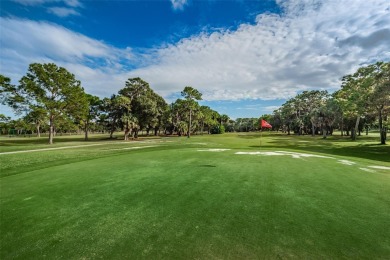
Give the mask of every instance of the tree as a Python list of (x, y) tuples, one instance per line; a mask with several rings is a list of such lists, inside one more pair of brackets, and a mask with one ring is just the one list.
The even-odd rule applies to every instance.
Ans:
[[(113, 139), (113, 134), (118, 127), (119, 127), (121, 122), (124, 128), (131, 126), (127, 120), (130, 115), (131, 105), (131, 101), (128, 97), (121, 95), (112, 95), (111, 98), (104, 98), (102, 104), (102, 109), (106, 114), (105, 118), (107, 121), (110, 133), (110, 138)], [(125, 139), (126, 139), (130, 131), (126, 132), (129, 129), (125, 129)]]
[(160, 96), (156, 94), (155, 96), (155, 100), (157, 105), (157, 111), (156, 115), (157, 123), (155, 129), (154, 135), (157, 136), (157, 133), (165, 124), (164, 120), (168, 120), (168, 117), (166, 117), (169, 107), (165, 100)]
[(176, 131), (179, 136), (180, 136), (188, 130), (188, 124), (184, 122), (187, 120), (186, 115), (187, 110), (185, 100), (179, 99), (177, 99), (174, 103), (172, 103), (170, 107), (171, 113), (172, 129), (171, 133)]
[(167, 105), (164, 99), (153, 91), (150, 87), (148, 83), (140, 78), (131, 78), (126, 81), (125, 87), (119, 91), (119, 94), (125, 96), (130, 100), (132, 117), (136, 120), (138, 127), (134, 128), (135, 132), (135, 138), (138, 134), (138, 129), (146, 129), (148, 135), (150, 130), (154, 130), (154, 134), (157, 135), (158, 128), (162, 123), (162, 119), (166, 109), (167, 109)]
[(371, 69), (367, 69), (366, 67), (362, 67), (357, 70), (354, 74), (344, 76), (342, 80), (342, 88), (339, 94), (338, 98), (340, 99), (343, 109), (351, 117), (356, 117), (355, 125), (351, 129), (351, 139), (356, 141), (359, 123), (362, 116), (367, 112), (368, 106), (368, 100), (371, 86), (373, 85), (373, 80), (372, 73)]
[(390, 62), (387, 63), (379, 62), (371, 66), (374, 71), (375, 75), (373, 75), (374, 79), (374, 85), (371, 94), (369, 98), (369, 105), (376, 111), (378, 116), (380, 136), (380, 140), (381, 144), (386, 144), (386, 137), (387, 129), (383, 123), (383, 119), (390, 111)]
[(44, 108), (36, 106), (31, 106), (31, 110), (24, 118), (24, 119), (26, 122), (34, 124), (37, 132), (37, 137), (40, 137), (40, 132), (41, 126), (47, 122), (48, 120), (47, 113)]
[(202, 100), (202, 93), (190, 86), (186, 86), (182, 92), (181, 91), (181, 95), (185, 98), (185, 103), (186, 109), (189, 115), (188, 124), (188, 128), (187, 137), (190, 138), (190, 134), (192, 126), (192, 121), (191, 123), (192, 117), (192, 113), (194, 109), (198, 106), (198, 102), (197, 104), (196, 100)]
[(26, 76), (22, 77), (18, 86), (13, 86), (9, 85), (2, 89), (2, 93), (7, 93), (6, 102), (17, 112), (26, 110), (31, 111), (33, 107), (39, 106), (46, 111), (49, 121), (49, 144), (53, 144), (53, 138), (55, 126), (55, 120), (63, 116), (75, 117), (86, 112), (88, 105), (80, 81), (76, 80), (74, 75), (69, 72), (64, 68), (58, 66), (52, 63), (44, 64), (34, 63), (30, 65)]
[(10, 124), (9, 124), (11, 120), (11, 118), (10, 117), (3, 115), (5, 114), (0, 114), (0, 134), (7, 134), (9, 129), (10, 129)]
[(90, 130), (90, 126), (91, 122), (92, 121), (96, 120), (99, 116), (100, 110), (102, 103), (102, 102), (99, 98), (99, 97), (88, 94), (84, 94), (86, 95), (86, 99), (88, 103), (88, 112), (83, 115), (82, 116), (83, 126), (84, 124), (85, 141), (89, 140), (88, 139), (88, 131)]
[(361, 118), (367, 116), (373, 109), (377, 113), (379, 122), (381, 143), (384, 144), (386, 139), (386, 130), (383, 126), (383, 116), (386, 112), (389, 105), (390, 93), (390, 85), (389, 81), (390, 75), (389, 69), (390, 63), (377, 62), (376, 64), (372, 64), (358, 69), (354, 74), (343, 76), (341, 90), (337, 92), (337, 98), (340, 105), (345, 116), (350, 118), (355, 116), (356, 120), (355, 124), (351, 130), (351, 138), (355, 140)]
[(0, 103), (4, 105), (7, 105), (12, 106), (12, 104), (17, 103), (12, 100), (11, 99), (11, 92), (12, 94), (14, 90), (15, 92), (15, 86), (10, 83), (11, 81), (11, 79), (5, 76), (0, 74)]
[(281, 117), (285, 127), (286, 127), (287, 134), (290, 135), (292, 123), (293, 123), (295, 118), (296, 118), (296, 109), (295, 109), (293, 101), (291, 99), (286, 102), (286, 103), (282, 105), (280, 112), (281, 112)]
[(225, 129), (228, 128), (228, 125), (230, 118), (228, 115), (224, 114), (222, 114), (220, 118), (220, 124), (223, 125)]

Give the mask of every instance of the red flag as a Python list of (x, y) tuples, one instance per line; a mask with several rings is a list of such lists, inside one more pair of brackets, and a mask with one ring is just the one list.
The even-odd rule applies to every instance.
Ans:
[(266, 121), (262, 119), (261, 122), (261, 128), (272, 128), (272, 125), (271, 125)]

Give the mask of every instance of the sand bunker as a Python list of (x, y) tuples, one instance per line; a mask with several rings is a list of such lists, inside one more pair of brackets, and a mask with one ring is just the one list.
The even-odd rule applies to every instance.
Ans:
[(251, 155), (256, 155), (275, 156), (290, 156), (293, 158), (298, 159), (303, 157), (305, 158), (309, 157), (324, 158), (331, 158), (333, 157), (323, 156), (319, 155), (302, 153), (290, 152), (283, 151), (267, 152), (263, 152), (257, 151), (255, 152), (236, 152), (235, 154), (245, 155), (243, 154)]
[(369, 168), (380, 169), (386, 170), (390, 170), (390, 167), (382, 166), (368, 166)]
[(371, 169), (365, 168), (358, 168), (361, 170), (372, 173), (375, 173), (376, 171)]
[(80, 148), (92, 146), (99, 146), (104, 144), (88, 144), (90, 145), (86, 145), (70, 146), (63, 147), (47, 148), (42, 149), (28, 150), (16, 151), (8, 152), (4, 152), (0, 153), (0, 155), (10, 154), (23, 153), (38, 152), (42, 151), (59, 150), (63, 149)]
[(346, 165), (353, 165), (357, 163), (351, 161), (345, 160), (338, 160), (339, 163)]
[(232, 149), (204, 149), (202, 150), (198, 150), (196, 151), (211, 152), (221, 152), (230, 150)]
[(275, 156), (280, 156), (285, 155), (285, 154), (274, 152), (260, 152), (256, 151), (258, 152), (237, 152), (234, 154), (249, 155), (260, 155)]

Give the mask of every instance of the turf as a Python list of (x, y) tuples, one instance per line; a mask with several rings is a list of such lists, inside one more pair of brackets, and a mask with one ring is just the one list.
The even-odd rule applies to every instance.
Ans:
[[(257, 134), (243, 135), (232, 134), (219, 136), (195, 136), (189, 139), (181, 138), (144, 139), (140, 142), (95, 142), (103, 145), (80, 148), (40, 152), (0, 155), (2, 171), (0, 181), (1, 230), (0, 259), (48, 259), (135, 258), (231, 259), (244, 258), (254, 259), (353, 258), (387, 259), (390, 254), (390, 171), (385, 169), (368, 172), (359, 169), (374, 165), (390, 167), (389, 146), (375, 146), (375, 141), (367, 137), (356, 143), (336, 137), (332, 140), (290, 137), (279, 135), (263, 136), (261, 148)], [(300, 152), (333, 157), (329, 158), (294, 158), (288, 156), (236, 155), (237, 151), (282, 151)], [(14, 150), (33, 149), (35, 144), (20, 142)], [(231, 149), (221, 152), (198, 151), (210, 148)], [(79, 144), (80, 139), (66, 139), (66, 145)], [(340, 159), (354, 161), (354, 165), (339, 164)], [(147, 146), (141, 150), (129, 148)]]

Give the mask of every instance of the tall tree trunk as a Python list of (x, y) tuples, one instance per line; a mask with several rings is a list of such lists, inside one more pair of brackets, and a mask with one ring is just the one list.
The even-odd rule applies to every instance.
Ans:
[(341, 136), (344, 136), (344, 119), (342, 115), (341, 120)]
[(113, 138), (113, 134), (115, 130), (116, 118), (114, 118), (112, 123), (111, 123), (110, 138), (111, 140)]
[(129, 136), (130, 130), (128, 123), (127, 122), (125, 129), (124, 135), (124, 139), (125, 141), (129, 140)]
[(40, 134), (40, 125), (38, 122), (36, 125), (37, 133), (37, 137), (41, 137)]
[(313, 122), (312, 123), (312, 134), (310, 135), (315, 136), (315, 126)]
[(351, 129), (351, 138), (352, 140), (356, 140), (357, 138), (357, 133), (360, 120), (360, 115), (358, 115), (357, 118), (355, 125), (355, 127)]
[(53, 144), (54, 127), (54, 116), (52, 115), (50, 115), (50, 119), (49, 134), (49, 144)]
[(88, 126), (89, 122), (87, 121), (86, 121), (84, 129), (85, 135), (85, 141), (88, 141)]
[(379, 110), (379, 124), (380, 136), (381, 144), (386, 144), (386, 128), (383, 127), (383, 117), (382, 112), (383, 106), (381, 106), (381, 108)]
[(327, 137), (327, 128), (325, 123), (322, 128), (323, 139), (326, 139)]

